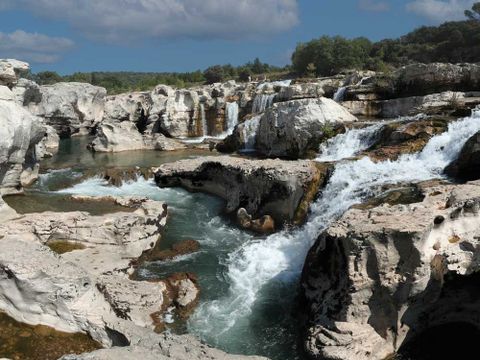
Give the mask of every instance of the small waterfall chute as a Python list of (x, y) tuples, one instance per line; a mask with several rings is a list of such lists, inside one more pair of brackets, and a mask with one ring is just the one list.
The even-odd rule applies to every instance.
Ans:
[(254, 99), (252, 110), (252, 113), (256, 114), (261, 113), (263, 113), (266, 109), (270, 108), (273, 104), (276, 94), (257, 94)]
[(243, 126), (242, 130), (244, 142), (244, 151), (249, 152), (255, 151), (256, 138), (258, 130), (260, 124), (260, 120), (261, 116), (256, 116), (246, 121), (242, 124)]
[(226, 131), (227, 135), (231, 135), (233, 132), (235, 127), (238, 123), (239, 115), (239, 107), (237, 102), (227, 102), (226, 105)]

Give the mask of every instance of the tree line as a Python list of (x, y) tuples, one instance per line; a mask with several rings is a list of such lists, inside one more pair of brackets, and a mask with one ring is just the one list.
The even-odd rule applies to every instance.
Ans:
[(480, 2), (476, 2), (470, 10), (465, 11), (466, 21), (445, 22), (439, 26), (423, 26), (397, 39), (389, 39), (373, 42), (363, 37), (349, 39), (339, 36), (323, 36), (305, 43), (299, 43), (293, 53), (291, 65), (279, 67), (264, 63), (258, 58), (241, 66), (223, 65), (214, 65), (202, 71), (180, 73), (176, 72), (149, 73), (131, 72), (78, 72), (71, 75), (62, 76), (55, 72), (47, 71), (28, 76), (42, 86), (62, 81), (71, 82), (86, 82), (99, 86), (105, 87), (111, 95), (129, 91), (144, 91), (153, 89), (157, 84), (164, 84), (180, 88), (225, 81), (231, 79), (244, 81), (265, 75), (271, 79), (300, 76), (312, 77), (333, 75), (345, 70), (356, 69), (383, 71), (388, 71), (393, 68), (416, 62), (428, 63), (435, 62), (449, 62), (453, 63), (468, 62), (480, 62)]
[(170, 72), (155, 73), (149, 72), (78, 72), (71, 75), (67, 75), (63, 76), (55, 72), (47, 71), (31, 74), (27, 77), (41, 85), (48, 85), (60, 82), (84, 82), (103, 87), (111, 94), (116, 94), (129, 91), (147, 91), (152, 89), (159, 84), (164, 84), (179, 88), (192, 86), (207, 83), (209, 84), (233, 79), (240, 81), (248, 81), (250, 78), (266, 74), (275, 74), (288, 72), (288, 67), (281, 67), (273, 66), (263, 62), (256, 58), (256, 59), (241, 66), (236, 67), (229, 64), (225, 65), (215, 65), (210, 67), (203, 71), (185, 72), (186, 73)]
[(447, 22), (439, 26), (423, 26), (397, 39), (388, 39), (377, 42), (372, 42), (366, 38), (347, 39), (339, 36), (334, 37), (324, 36), (305, 43), (298, 44), (292, 56), (292, 70), (299, 75), (310, 76), (327, 76), (335, 74), (347, 69), (358, 69), (382, 71), (416, 62), (426, 63), (437, 62), (448, 62), (452, 63), (469, 62), (480, 62), (480, 2), (473, 5), (472, 10), (465, 10), (467, 20), (463, 21)]

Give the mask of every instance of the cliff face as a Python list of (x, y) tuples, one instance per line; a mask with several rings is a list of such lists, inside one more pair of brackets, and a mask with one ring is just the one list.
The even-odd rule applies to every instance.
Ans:
[(383, 359), (426, 330), (439, 325), (460, 322), (470, 323), (478, 327), (479, 291), (474, 285), (478, 268), (478, 237), (480, 233), (480, 182), (473, 182), (463, 185), (446, 185), (424, 184), (422, 190), (425, 199), (418, 203), (391, 206), (386, 204), (369, 209), (350, 209), (321, 235), (309, 253), (303, 270), (302, 287), (308, 315), (306, 346), (307, 352), (314, 358), (337, 359)]

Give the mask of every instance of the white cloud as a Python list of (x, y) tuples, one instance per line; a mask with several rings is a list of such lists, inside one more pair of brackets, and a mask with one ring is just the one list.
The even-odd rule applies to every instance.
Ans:
[(442, 22), (450, 20), (460, 20), (465, 19), (464, 12), (466, 9), (470, 9), (477, 0), (416, 0), (410, 2), (406, 5), (407, 11), (414, 13), (421, 16), (425, 17), (434, 22)]
[(391, 8), (390, 7), (389, 3), (386, 1), (366, 0), (359, 0), (359, 7), (361, 10), (377, 12), (382, 12), (387, 11)]
[(69, 39), (58, 37), (51, 37), (46, 35), (35, 33), (30, 33), (20, 30), (10, 33), (6, 33), (0, 32), (0, 58), (14, 58), (36, 63), (52, 63), (58, 61), (62, 54), (72, 48), (75, 44)]
[(121, 42), (133, 41), (146, 38), (176, 38), (180, 37), (214, 39), (232, 39), (267, 35), (281, 32), (289, 29), (298, 23), (298, 7), (297, 0), (2, 0), (11, 7), (24, 9), (42, 17), (66, 21), (87, 36), (99, 40)]

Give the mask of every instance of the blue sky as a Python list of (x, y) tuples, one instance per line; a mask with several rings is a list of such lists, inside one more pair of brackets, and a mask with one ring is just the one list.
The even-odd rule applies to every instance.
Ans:
[(324, 35), (341, 35), (347, 37), (365, 36), (373, 40), (400, 36), (421, 25), (437, 24), (447, 20), (462, 19), (464, 10), (473, 4), (475, 0), (0, 0), (0, 58), (12, 57), (22, 59), (31, 63), (33, 71), (54, 70), (64, 74), (79, 71), (189, 71), (205, 68), (210, 65), (229, 63), (239, 65), (258, 57), (263, 61), (278, 65), (286, 65), (297, 43)]

